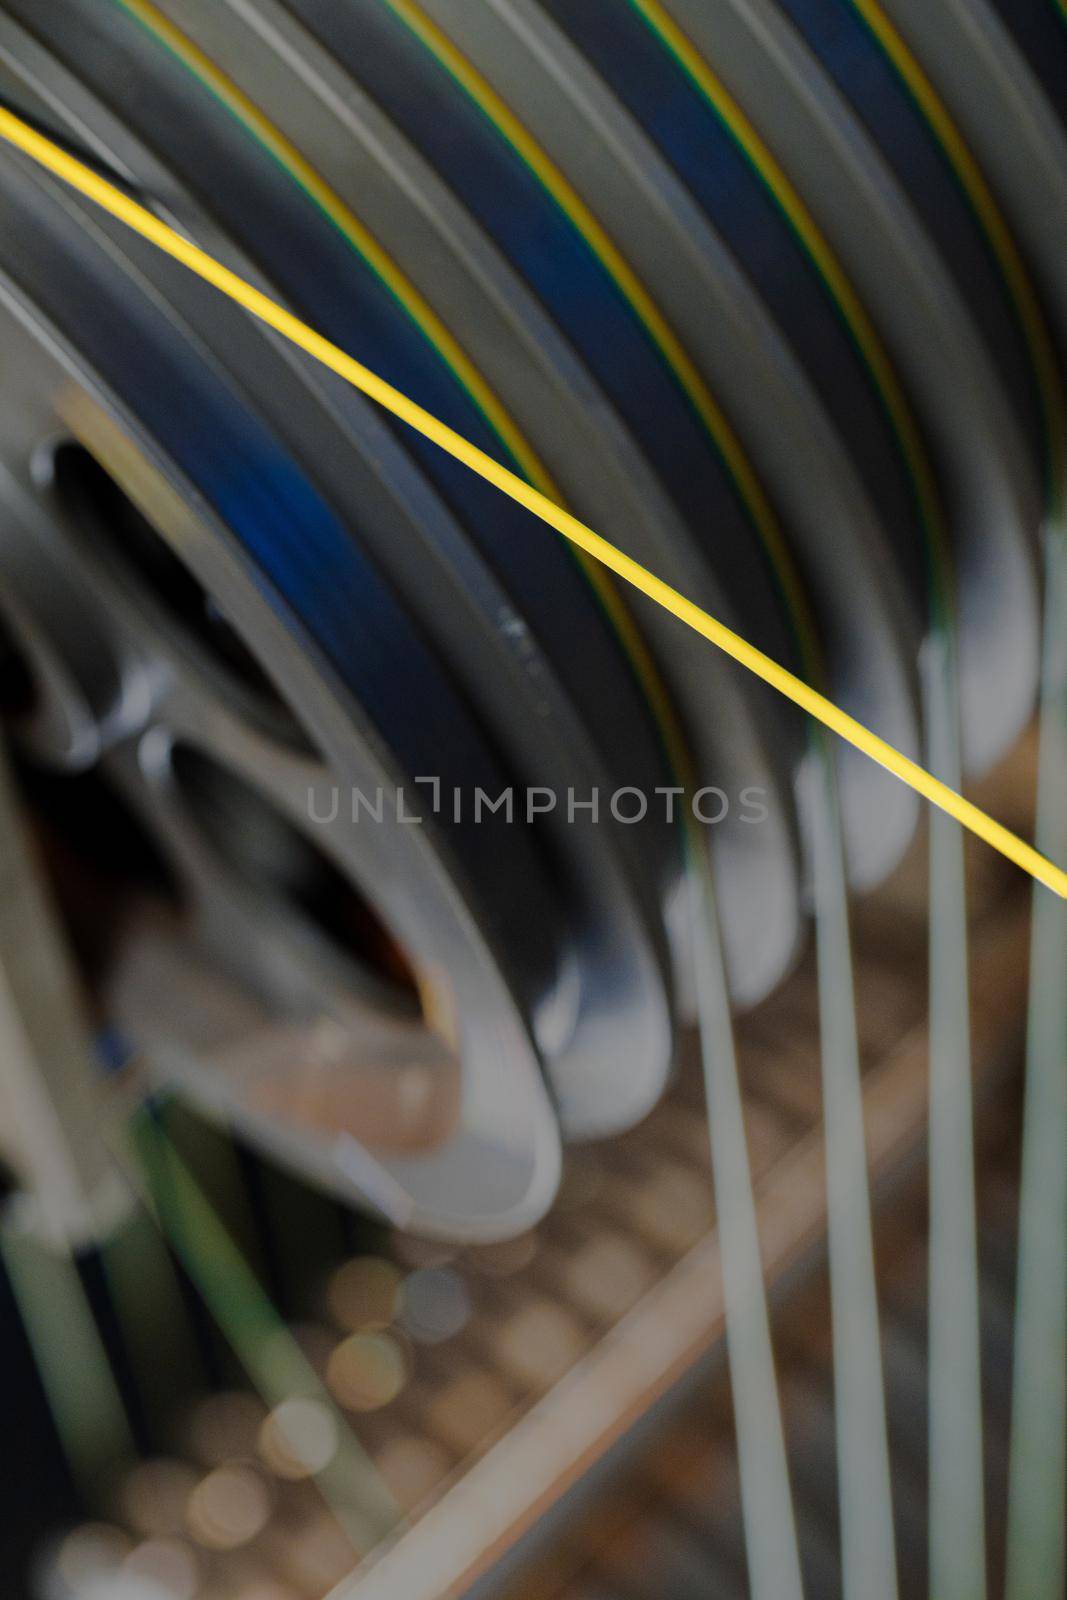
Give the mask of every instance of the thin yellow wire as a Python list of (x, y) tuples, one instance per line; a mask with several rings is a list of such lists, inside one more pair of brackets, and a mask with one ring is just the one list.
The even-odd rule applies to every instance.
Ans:
[(848, 743), (854, 746), (1060, 897), (1067, 899), (1067, 874), (1016, 835), (822, 695), (495, 460), (190, 241), (7, 109), (0, 108), (0, 138), (12, 145), (365, 394), (482, 477), (713, 644)]

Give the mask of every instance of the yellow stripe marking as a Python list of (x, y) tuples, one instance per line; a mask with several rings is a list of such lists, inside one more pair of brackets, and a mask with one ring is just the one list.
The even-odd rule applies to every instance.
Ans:
[(853, 4), (903, 80), (953, 168), (986, 235), (1012, 299), (1025, 336), (1045, 411), (1051, 496), (1054, 510), (1062, 509), (1065, 481), (1067, 437), (1067, 408), (1061, 375), (1038, 296), (1011, 232), (983, 172), (927, 74), (877, 0), (851, 0)]
[[(551, 500), (561, 504), (565, 498), (549, 471), (493, 389), (424, 296), (356, 214), (286, 136), (215, 61), (150, 0), (116, 0), (131, 15), (173, 53), (250, 132), (316, 204), (386, 286), (466, 390), (523, 474)], [(689, 765), (684, 736), (668, 691), (637, 622), (603, 566), (578, 549), (576, 558), (619, 640), (646, 695), (673, 765), (680, 771)]]
[(612, 237), (557, 164), (454, 41), (412, 0), (383, 1), (433, 54), (522, 158), (594, 253), (649, 333), (722, 455), (782, 585), (791, 617), (807, 659), (814, 664), (819, 658), (817, 635), (805, 590), (776, 513), (737, 433), (677, 334)]
[(459, 379), (523, 472), (546, 482), (549, 476), (507, 412), (454, 335), (376, 237), (279, 128), (201, 48), (149, 0), (118, 0), (119, 4), (204, 83), (214, 96), (240, 121), (307, 194), (373, 270)]
[(948, 544), (937, 482), (912, 412), (890, 357), (860, 297), (804, 200), (755, 126), (660, 0), (629, 0), (658, 35), (711, 106), (760, 174), (831, 293), (874, 379), (906, 457), (925, 525), (942, 560), (947, 559)]
[(834, 733), (865, 754), (1063, 899), (1067, 897), (1067, 873), (1042, 856), (1038, 851), (744, 639), (607, 541), (513, 472), (503, 466), (245, 280), (186, 239), (131, 198), (6, 109), (0, 107), (0, 138), (23, 152), (104, 210), (426, 437), (690, 627)]

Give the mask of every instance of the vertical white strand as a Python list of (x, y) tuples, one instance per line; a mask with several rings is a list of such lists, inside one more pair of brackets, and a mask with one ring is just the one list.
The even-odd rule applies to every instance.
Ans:
[[(1033, 899), (1029, 1019), (1025, 1082), (1007, 1540), (1007, 1600), (1063, 1600), (1065, 1593), (1065, 1496), (1067, 1492), (1067, 903), (1036, 886)], [(1063, 529), (1053, 528), (1048, 535), (1037, 829), (1038, 844), (1057, 864), (1067, 863), (1067, 540)]]
[[(986, 1583), (980, 1336), (965, 869), (963, 832), (949, 816), (931, 811), (929, 841), (929, 1027), (930, 1051), (929, 1128), (929, 1493), (930, 1595), (938, 1600), (984, 1600)], [(936, 630), (924, 647), (923, 672), (929, 762), (933, 773), (956, 788), (961, 784), (961, 767), (958, 702), (953, 642), (945, 630)]]
[(802, 1581), (766, 1297), (734, 1039), (711, 869), (704, 842), (689, 830), (689, 890), (702, 1054), (710, 1132), (718, 1235), (724, 1290), (727, 1342), (741, 1482), (744, 1529), (752, 1600), (803, 1600)]
[(897, 1576), (879, 1320), (848, 909), (848, 893), (836, 781), (827, 739), (816, 729), (802, 776), (800, 798), (809, 853), (816, 918), (833, 1346), (833, 1362), (842, 1554), (844, 1600), (896, 1600)]

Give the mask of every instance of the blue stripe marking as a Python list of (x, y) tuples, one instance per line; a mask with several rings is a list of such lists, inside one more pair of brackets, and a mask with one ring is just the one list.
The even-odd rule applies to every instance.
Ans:
[(919, 593), (925, 584), (920, 527), (912, 485), (876, 387), (827, 288), (772, 195), (718, 115), (637, 12), (618, 0), (543, 0), (546, 8), (647, 130), (734, 254), (792, 347), (851, 452), (884, 521), (898, 539), (901, 553)]
[[(286, 297), (324, 333), (498, 459), (510, 462), (484, 417), (415, 324), (342, 235), (208, 91), (119, 7), (93, 7), (91, 18), (72, 30), (56, 5), (47, 23), (55, 50), (69, 52), (76, 36), (79, 72), (100, 83), (123, 82), (122, 107), (147, 143), (152, 143), (160, 126), (168, 127), (166, 154), (186, 183), (220, 212), (220, 222), (255, 256)], [(651, 786), (665, 778), (665, 759), (651, 715), (629, 663), (568, 546), (547, 537), (535, 519), (424, 438), (395, 423), (403, 447), (413, 455), (485, 555), (553, 661), (567, 663), (570, 692), (622, 778)]]
[(945, 152), (885, 52), (849, 0), (778, 0), (878, 145), (948, 267), (986, 343), (1030, 440), (1043, 438), (1041, 400), (1024, 335), (993, 249)]
[(712, 550), (721, 582), (765, 650), (796, 665), (796, 653), (762, 550), (712, 440), (656, 347), (605, 269), (520, 157), (424, 47), (378, 0), (353, 0), (341, 10), (326, 0), (294, 0), (293, 8), (327, 42), (376, 101), (418, 147), (507, 256), (560, 327), (642, 447), (697, 539)]
[[(113, 261), (69, 225), (35, 182), (27, 182), (5, 199), (6, 230), (0, 259), (11, 258), (17, 279), (33, 285), (34, 299), (226, 524), (238, 545), (249, 555), (262, 594), (290, 630), (320, 652), (409, 777), (427, 774), (469, 792), (477, 785), (496, 795), (511, 781), (443, 665), (429, 649), (393, 592), (342, 523), (239, 395), (179, 337), (167, 317), (123, 280)], [(490, 937), (506, 939), (505, 951), (525, 953), (512, 977), (532, 1004), (554, 975), (560, 911), (546, 883), (530, 830), (487, 813), (477, 826), (466, 815), (457, 825), (446, 805), (437, 821), (478, 890), (478, 908)]]

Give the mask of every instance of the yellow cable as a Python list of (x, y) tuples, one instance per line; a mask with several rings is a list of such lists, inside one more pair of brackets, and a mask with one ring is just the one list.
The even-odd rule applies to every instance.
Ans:
[(980, 809), (649, 571), (534, 488), (197, 246), (11, 112), (0, 107), (0, 138), (18, 149), (182, 265), (446, 451), (712, 643), (833, 732), (864, 753), (1059, 896), (1067, 899), (1067, 873)]

